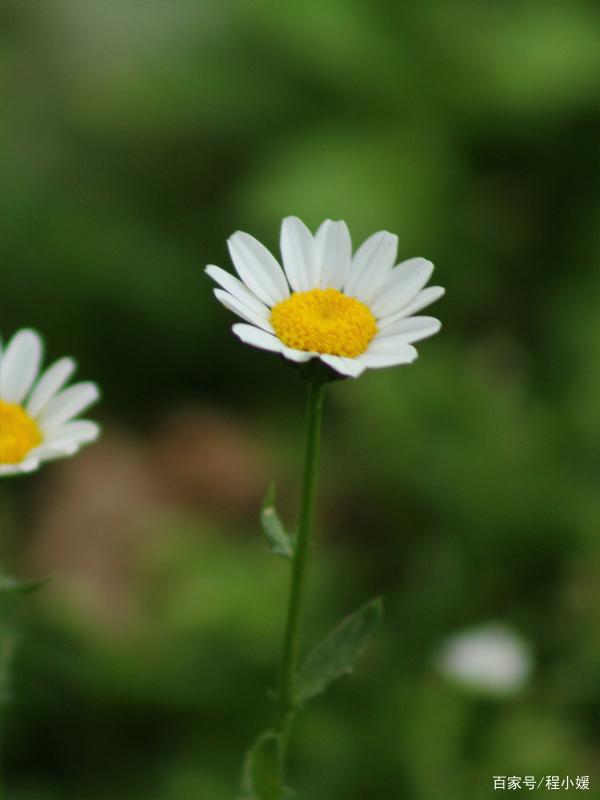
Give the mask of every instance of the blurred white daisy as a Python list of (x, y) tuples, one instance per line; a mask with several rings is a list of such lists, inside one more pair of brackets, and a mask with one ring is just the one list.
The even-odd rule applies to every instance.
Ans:
[(83, 444), (96, 440), (100, 427), (92, 421), (73, 419), (100, 397), (98, 387), (92, 382), (80, 382), (66, 389), (62, 389), (76, 367), (71, 358), (61, 358), (38, 377), (42, 356), (42, 339), (35, 331), (25, 329), (16, 333), (4, 349), (0, 341), (0, 476), (34, 471), (44, 461), (74, 454)]
[(469, 688), (497, 695), (515, 693), (526, 684), (532, 670), (532, 659), (530, 647), (514, 630), (499, 624), (488, 624), (450, 636), (443, 644), (436, 658), (437, 665), (444, 675), (454, 681)]
[(229, 252), (240, 280), (219, 267), (210, 265), (205, 270), (222, 288), (215, 289), (215, 294), (222, 304), (247, 322), (233, 325), (233, 331), (243, 342), (278, 353), (297, 363), (318, 358), (342, 375), (357, 377), (367, 368), (378, 368), (410, 363), (419, 355), (412, 343), (437, 333), (442, 324), (434, 317), (413, 315), (444, 295), (444, 288), (436, 286), (424, 288), (433, 271), (432, 263), (423, 258), (413, 258), (396, 265), (397, 236), (383, 231), (374, 234), (363, 243), (353, 256), (350, 234), (344, 221), (325, 220), (314, 236), (296, 216), (283, 219), (280, 241), (283, 269), (269, 250), (247, 233), (237, 232), (228, 239)]

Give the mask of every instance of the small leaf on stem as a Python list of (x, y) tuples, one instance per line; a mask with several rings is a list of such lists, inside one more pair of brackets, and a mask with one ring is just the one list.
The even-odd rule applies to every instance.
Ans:
[(20, 580), (6, 576), (0, 576), (0, 593), (5, 593), (24, 594), (36, 592), (50, 581), (53, 576), (49, 575), (38, 579)]
[(260, 520), (262, 528), (270, 543), (270, 550), (275, 554), (291, 560), (293, 557), (293, 549), (292, 540), (286, 531), (275, 507), (275, 487), (272, 483), (267, 492), (262, 505), (260, 513)]
[(297, 705), (301, 705), (325, 691), (331, 683), (341, 676), (352, 672), (356, 662), (363, 652), (374, 629), (381, 619), (383, 610), (381, 597), (377, 597), (364, 605), (341, 622), (308, 656), (299, 669), (296, 682), (295, 701)]
[(242, 777), (242, 788), (243, 796), (240, 800), (285, 800), (293, 796), (290, 790), (282, 785), (280, 775), (281, 753), (281, 736), (270, 730), (262, 733), (248, 751), (245, 759)]

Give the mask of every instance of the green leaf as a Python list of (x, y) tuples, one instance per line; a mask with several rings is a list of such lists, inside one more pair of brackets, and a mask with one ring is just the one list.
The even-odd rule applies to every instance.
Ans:
[(270, 550), (275, 554), (291, 560), (293, 557), (293, 546), (292, 539), (287, 533), (275, 507), (275, 487), (272, 483), (267, 492), (262, 505), (260, 513), (260, 520), (262, 528), (270, 543)]
[(39, 579), (20, 580), (6, 576), (0, 576), (0, 593), (17, 593), (24, 594), (36, 592), (45, 585), (53, 578), (52, 574)]
[(242, 779), (243, 800), (285, 800), (293, 795), (290, 790), (282, 785), (280, 777), (281, 743), (281, 736), (269, 730), (260, 735), (247, 753), (244, 764)]
[(356, 662), (364, 650), (372, 633), (382, 616), (382, 599), (378, 597), (364, 605), (340, 623), (308, 656), (299, 669), (296, 684), (295, 701), (299, 706), (325, 691), (331, 683), (340, 677), (353, 671)]

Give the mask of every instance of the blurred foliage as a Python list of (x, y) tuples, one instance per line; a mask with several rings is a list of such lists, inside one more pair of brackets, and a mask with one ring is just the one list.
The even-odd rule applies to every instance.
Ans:
[[(315, 227), (324, 217), (346, 218), (356, 243), (378, 228), (399, 233), (401, 258), (422, 255), (432, 259), (447, 295), (436, 309), (445, 327), (412, 367), (375, 372), (331, 388), (326, 415), (320, 540), (308, 633), (318, 638), (346, 612), (382, 590), (386, 600), (386, 622), (353, 681), (344, 681), (299, 719), (292, 768), (299, 798), (319, 800), (465, 800), (491, 797), (492, 774), (591, 774), (600, 653), (597, 627), (600, 319), (597, 312), (598, 6), (585, 0), (420, 2), (329, 0), (283, 3), (272, 0), (4, 0), (0, 8), (0, 146), (1, 334), (32, 324), (46, 335), (49, 358), (76, 353), (82, 377), (100, 381), (105, 396), (97, 413), (108, 429), (149, 443), (160, 421), (174, 406), (221, 407), (251, 431), (294, 509), (303, 399), (295, 374), (271, 356), (242, 346), (229, 334), (230, 316), (213, 299), (204, 264), (228, 265), (224, 239), (239, 227), (276, 248), (280, 219), (293, 212)], [(11, 800), (232, 800), (243, 750), (269, 719), (265, 688), (272, 685), (281, 632), (286, 563), (268, 556), (259, 535), (256, 505), (233, 518), (204, 506), (145, 514), (125, 593), (136, 609), (130, 616), (106, 600), (99, 613), (81, 586), (61, 594), (61, 548), (50, 545), (59, 575), (49, 591), (19, 601), (25, 609), (4, 760)], [(492, 618), (514, 625), (531, 640), (537, 661), (530, 690), (509, 701), (488, 701), (459, 692), (434, 674), (432, 652), (446, 632)], [(12, 563), (26, 573), (38, 535), (36, 508), (54, 504), (58, 465), (7, 489), (0, 516), (12, 529), (15, 509), (26, 523), (21, 540), (11, 539)]]

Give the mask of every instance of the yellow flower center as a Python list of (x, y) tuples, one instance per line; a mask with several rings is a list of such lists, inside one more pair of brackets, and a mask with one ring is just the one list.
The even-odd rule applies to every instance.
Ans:
[(36, 423), (20, 405), (10, 403), (0, 400), (0, 464), (15, 464), (21, 462), (30, 450), (39, 445), (42, 440), (42, 435)]
[(333, 288), (322, 289), (316, 288), (309, 291), (294, 293), (288, 298), (273, 307), (270, 319), (277, 336), (288, 347), (300, 350), (350, 357), (356, 357), (365, 351), (377, 331), (376, 320), (369, 308), (357, 299), (348, 296)]

